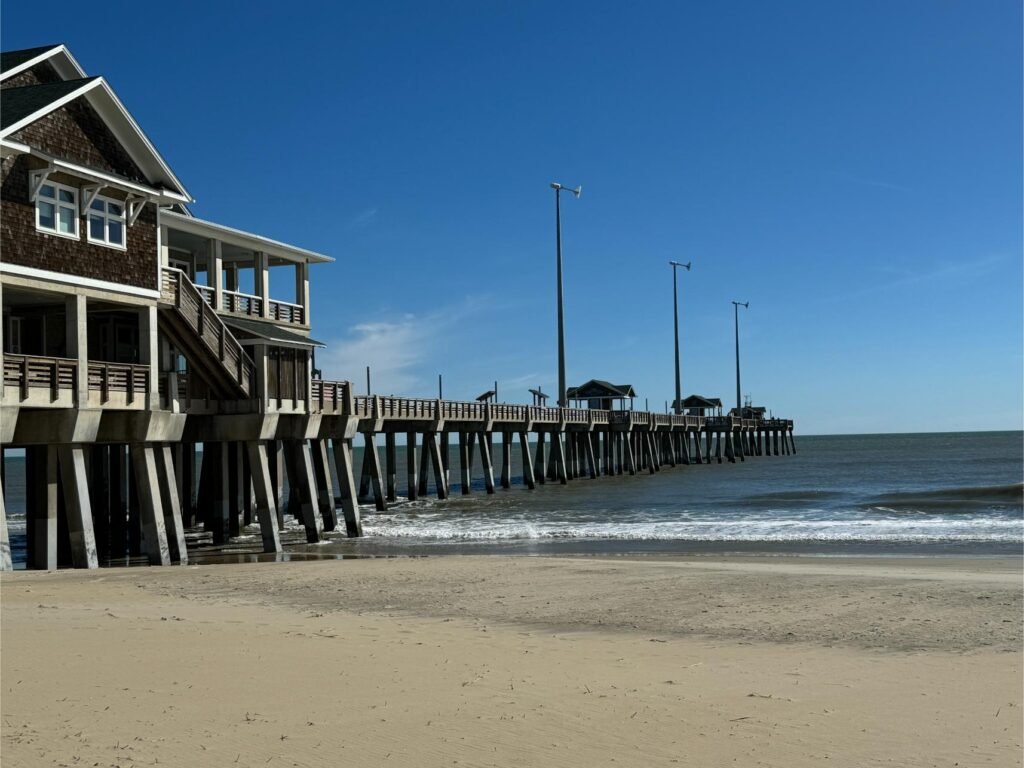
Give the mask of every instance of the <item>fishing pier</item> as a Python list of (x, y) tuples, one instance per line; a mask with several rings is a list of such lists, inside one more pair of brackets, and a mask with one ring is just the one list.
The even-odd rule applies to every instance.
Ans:
[[(703, 398), (665, 414), (608, 407), (600, 399), (576, 408), (357, 395), (348, 381), (325, 381), (314, 368), (309, 291), (310, 266), (334, 261), (328, 256), (196, 217), (189, 207), (194, 201), (102, 78), (88, 77), (63, 45), (4, 53), (0, 82), (4, 107), (0, 129), (0, 213), (3, 219), (1, 275), (3, 372), (0, 387), (0, 568), (12, 568), (5, 504), (12, 484), (7, 453), (23, 450), (28, 568), (94, 567), (139, 555), (155, 566), (189, 562), (186, 531), (199, 529), (219, 546), (257, 522), (264, 552), (280, 552), (286, 514), (299, 521), (309, 543), (342, 528), (350, 537), (361, 537), (360, 500), (383, 510), (398, 500), (398, 476), (405, 472), (408, 499), (472, 492), (472, 467), (479, 456), (485, 492), (611, 476), (795, 452), (792, 421), (764, 417), (763, 408), (709, 413)], [(399, 439), (405, 444), (405, 467), (397, 466)], [(511, 474), (516, 450), (521, 458), (522, 476)], [(450, 467), (450, 449), (457, 447), (457, 461)]]

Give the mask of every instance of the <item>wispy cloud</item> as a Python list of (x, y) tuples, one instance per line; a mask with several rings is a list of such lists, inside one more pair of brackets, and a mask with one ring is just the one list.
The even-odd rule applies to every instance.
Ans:
[(352, 229), (361, 229), (370, 225), (378, 214), (378, 208), (374, 207), (362, 211), (350, 219), (346, 224), (347, 228)]
[(909, 288), (923, 284), (947, 282), (953, 280), (962, 281), (987, 276), (1005, 260), (1005, 256), (998, 254), (992, 254), (954, 262), (946, 262), (919, 270), (914, 270), (887, 265), (880, 265), (876, 270), (888, 278), (880, 282), (850, 291), (822, 297), (823, 301), (829, 302), (849, 299), (892, 289)]
[(324, 371), (324, 378), (347, 379), (362, 383), (366, 366), (370, 366), (373, 391), (377, 393), (407, 395), (424, 394), (432, 385), (421, 369), (427, 362), (439, 358), (458, 334), (459, 325), (483, 307), (483, 300), (469, 299), (459, 305), (442, 308), (425, 315), (406, 314), (401, 316), (361, 323), (352, 326), (344, 337), (329, 341), (327, 348), (318, 355), (318, 364)]

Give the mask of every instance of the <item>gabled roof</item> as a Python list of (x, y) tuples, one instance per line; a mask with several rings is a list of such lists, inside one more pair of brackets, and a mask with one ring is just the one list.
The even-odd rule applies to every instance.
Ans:
[(83, 79), (87, 75), (63, 44), (57, 44), (0, 53), (0, 82), (44, 61), (48, 61), (63, 80)]
[[(0, 97), (3, 115), (0, 139), (4, 139), (77, 98), (85, 97), (152, 185), (181, 196), (183, 202), (193, 202), (191, 197), (110, 87), (101, 76), (53, 83), (4, 89)], [(9, 116), (7, 112), (9, 103), (14, 104)]]
[(682, 400), (682, 407), (687, 408), (722, 408), (722, 403), (719, 398), (707, 398), (697, 395), (692, 395)]
[(0, 129), (5, 131), (10, 126), (17, 124), (27, 124), (25, 120), (36, 113), (49, 111), (50, 105), (57, 103), (65, 103), (88, 91), (91, 84), (100, 79), (96, 77), (77, 79), (5, 89), (0, 97)]
[(567, 388), (566, 398), (578, 399), (608, 397), (617, 398), (635, 397), (636, 393), (630, 384), (615, 385), (603, 380), (593, 379), (578, 387)]

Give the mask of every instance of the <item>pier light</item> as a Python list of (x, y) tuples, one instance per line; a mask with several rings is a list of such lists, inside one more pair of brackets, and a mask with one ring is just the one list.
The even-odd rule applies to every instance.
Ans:
[(734, 306), (735, 322), (735, 343), (736, 365), (736, 389), (737, 407), (738, 415), (742, 415), (741, 387), (740, 382), (740, 362), (739, 343), (738, 320), (738, 311), (739, 307), (749, 308), (749, 302), (745, 302), (731, 301)]
[(678, 266), (690, 271), (692, 262), (684, 263), (669, 260), (669, 264), (672, 266), (673, 276), (673, 295), (674, 317), (675, 351), (675, 396), (674, 411), (677, 415), (682, 413), (681, 398), (681, 383), (679, 337), (678, 298), (678, 294), (676, 274)]
[(560, 194), (562, 190), (570, 191), (577, 199), (581, 196), (582, 187), (570, 188), (554, 182), (549, 185), (555, 191), (556, 207), (556, 244), (557, 266), (557, 326), (558, 348), (558, 377), (559, 385), (558, 404), (561, 408), (566, 406), (566, 385), (564, 339), (563, 298), (563, 277), (560, 208)]

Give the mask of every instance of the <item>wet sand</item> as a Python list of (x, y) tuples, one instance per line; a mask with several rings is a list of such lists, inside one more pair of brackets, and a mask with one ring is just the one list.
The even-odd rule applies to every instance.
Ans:
[(0, 586), (2, 758), (5, 766), (97, 765), (496, 766), (690, 765), (843, 766), (1021, 765), (1022, 561), (1010, 558), (538, 558), (455, 556), (72, 572), (4, 574)]

